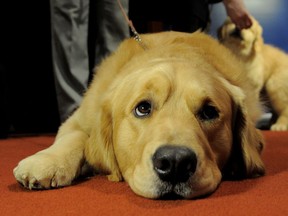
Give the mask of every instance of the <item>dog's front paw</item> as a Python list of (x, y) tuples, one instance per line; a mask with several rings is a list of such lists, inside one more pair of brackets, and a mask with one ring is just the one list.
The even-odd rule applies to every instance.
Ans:
[(25, 187), (31, 189), (46, 189), (70, 185), (76, 174), (76, 170), (71, 168), (67, 162), (58, 158), (54, 155), (43, 153), (38, 153), (27, 158), (21, 161), (18, 165), (13, 171), (15, 177), (17, 181)]
[(273, 131), (284, 131), (288, 130), (288, 125), (284, 124), (273, 124), (270, 129)]

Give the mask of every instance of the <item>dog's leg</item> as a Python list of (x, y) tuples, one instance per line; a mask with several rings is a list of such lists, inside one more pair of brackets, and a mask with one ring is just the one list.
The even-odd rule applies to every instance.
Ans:
[(273, 73), (269, 78), (266, 83), (265, 88), (273, 109), (276, 113), (277, 114), (277, 118), (276, 122), (272, 125), (270, 129), (276, 131), (281, 131), (288, 130), (288, 88), (287, 84), (288, 76), (288, 72), (286, 68), (282, 68), (282, 70), (278, 70)]
[(84, 146), (88, 138), (87, 134), (83, 132), (74, 120), (72, 116), (60, 129), (53, 145), (48, 148), (22, 160), (14, 170), (14, 175), (18, 182), (28, 189), (45, 189), (70, 185), (72, 181), (76, 178), (80, 171), (84, 158)]
[(271, 130), (278, 131), (284, 131), (288, 130), (288, 107), (283, 111), (281, 112), (280, 117), (279, 115), (275, 123), (271, 126)]

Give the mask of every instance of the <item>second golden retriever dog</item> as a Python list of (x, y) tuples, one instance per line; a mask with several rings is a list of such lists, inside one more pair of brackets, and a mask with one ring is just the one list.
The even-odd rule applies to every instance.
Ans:
[(14, 170), (15, 178), (25, 187), (31, 189), (47, 189), (70, 185), (80, 173), (83, 165), (87, 163), (98, 171), (108, 176), (108, 180), (117, 181), (125, 180), (136, 194), (149, 198), (182, 197), (188, 199), (210, 194), (215, 191), (223, 177), (240, 179), (264, 175), (264, 167), (260, 154), (264, 144), (261, 133), (255, 128), (255, 121), (261, 112), (259, 102), (250, 93), (251, 87), (242, 72), (242, 65), (231, 55), (230, 51), (209, 36), (201, 33), (190, 34), (174, 32), (155, 33), (141, 36), (147, 48), (143, 49), (135, 40), (129, 39), (123, 42), (117, 51), (105, 60), (97, 70), (96, 75), (79, 108), (60, 128), (52, 146), (21, 161)]
[(251, 28), (239, 31), (229, 18), (219, 30), (218, 34), (220, 41), (236, 55), (245, 65), (245, 72), (248, 79), (254, 86), (253, 94), (258, 94), (258, 96), (263, 89), (268, 99), (275, 114), (276, 121), (271, 126), (271, 130), (281, 131), (284, 130), (288, 130), (288, 54), (281, 50), (271, 45), (264, 43), (262, 35), (262, 27), (256, 19), (252, 17), (253, 21), (253, 24)]

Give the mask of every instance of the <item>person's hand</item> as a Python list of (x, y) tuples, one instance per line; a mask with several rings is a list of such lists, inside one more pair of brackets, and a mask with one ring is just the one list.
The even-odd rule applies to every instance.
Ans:
[(227, 14), (238, 29), (246, 29), (251, 27), (252, 25), (252, 20), (249, 15), (249, 13), (246, 8), (243, 2), (243, 0), (223, 0)]

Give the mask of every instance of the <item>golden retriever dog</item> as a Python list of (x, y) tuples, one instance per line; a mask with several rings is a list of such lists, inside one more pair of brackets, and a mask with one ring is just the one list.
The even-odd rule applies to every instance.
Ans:
[(74, 113), (60, 128), (52, 146), (21, 161), (14, 170), (15, 178), (25, 187), (31, 189), (47, 189), (70, 185), (81, 172), (84, 164), (88, 164), (98, 171), (108, 176), (108, 180), (117, 181), (125, 180), (137, 195), (154, 199), (172, 197), (189, 199), (210, 194), (215, 191), (223, 177), (240, 179), (264, 175), (264, 167), (260, 154), (264, 144), (261, 133), (255, 128), (255, 121), (261, 113), (260, 105), (253, 95), (247, 93), (252, 89), (242, 72), (242, 66), (223, 45), (211, 37), (202, 33), (163, 32), (141, 36), (147, 49), (143, 49), (137, 41), (130, 39), (124, 41), (116, 52), (106, 59), (96, 70), (96, 75), (80, 106)]
[(256, 19), (252, 17), (253, 21), (253, 24), (251, 28), (239, 31), (229, 18), (227, 19), (223, 25), (219, 29), (218, 36), (221, 42), (233, 52), (245, 65), (245, 72), (248, 79), (254, 86), (254, 91), (250, 93), (260, 95), (263, 90), (273, 110), (276, 121), (272, 124), (270, 129), (278, 131), (288, 130), (288, 55), (280, 49), (268, 44), (265, 44), (262, 35), (262, 27)]

